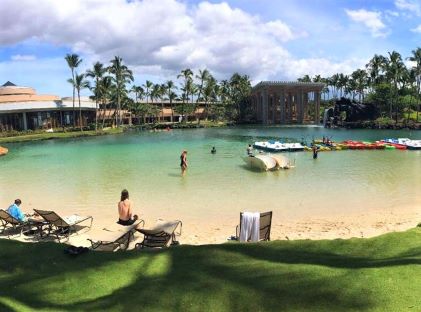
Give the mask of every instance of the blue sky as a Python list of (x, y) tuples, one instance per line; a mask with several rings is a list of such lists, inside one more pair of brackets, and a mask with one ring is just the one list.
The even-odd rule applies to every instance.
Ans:
[(122, 0), (19, 0), (1, 0), (0, 5), (0, 82), (11, 80), (17, 84), (35, 87), (39, 93), (55, 94), (65, 96), (70, 94), (71, 89), (66, 81), (70, 74), (64, 59), (66, 53), (77, 52), (84, 60), (79, 71), (83, 72), (97, 60), (106, 63), (115, 55), (120, 55), (135, 73), (136, 84), (143, 84), (146, 79), (158, 82), (176, 78), (177, 73), (188, 66), (194, 70), (207, 67), (218, 79), (228, 78), (235, 71), (249, 75), (254, 82), (264, 79), (285, 80), (295, 79), (305, 74), (329, 76), (336, 72), (348, 73), (363, 67), (374, 54), (385, 54), (396, 49), (405, 58), (421, 44), (421, 0), (392, 0), (366, 1), (314, 0), (310, 1), (274, 0), (189, 1), (161, 0), (126, 1)]

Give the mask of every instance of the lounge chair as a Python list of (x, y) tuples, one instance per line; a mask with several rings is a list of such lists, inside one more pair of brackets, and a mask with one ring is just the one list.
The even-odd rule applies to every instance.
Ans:
[[(272, 211), (261, 213), (260, 214), (260, 219), (259, 236), (261, 241), (270, 241), (270, 234), (272, 218)], [(241, 226), (243, 215), (243, 213), (240, 213), (240, 223), (236, 228), (236, 235), (235, 240), (239, 240), (240, 235), (241, 231)]]
[(91, 243), (91, 249), (96, 250), (96, 249), (100, 250), (109, 251), (126, 250), (128, 247), (130, 242), (133, 237), (134, 231), (144, 225), (144, 220), (137, 220), (133, 225), (129, 226), (124, 226), (116, 223), (103, 229), (100, 233), (98, 233), (93, 237), (88, 239)]
[(43, 210), (34, 209), (35, 212), (48, 222), (48, 236), (52, 233), (56, 236), (59, 241), (61, 236), (65, 236), (68, 240), (72, 231), (77, 232), (75, 226), (87, 220), (90, 220), (90, 225), (87, 227), (90, 229), (92, 225), (93, 220), (93, 216), (84, 216), (74, 215), (63, 217), (59, 216), (56, 212)]
[[(170, 221), (158, 220), (156, 224), (153, 228), (149, 229), (137, 229), (137, 231), (143, 234), (145, 239), (140, 243), (136, 244), (136, 249), (140, 249), (148, 247), (155, 248), (162, 248), (167, 247), (170, 245), (178, 245), (178, 241), (176, 240), (176, 236), (180, 236), (182, 228), (182, 222), (178, 220)], [(175, 234), (175, 230), (179, 227), (179, 232)]]
[[(15, 218), (6, 211), (2, 209), (0, 209), (0, 222), (1, 220), (0, 233), (3, 234), (6, 230), (11, 229), (15, 231), (20, 230), (19, 236), (20, 236), (25, 228), (25, 227), (29, 227), (30, 223), (27, 221), (21, 221)], [(10, 237), (9, 233), (7, 237)]]

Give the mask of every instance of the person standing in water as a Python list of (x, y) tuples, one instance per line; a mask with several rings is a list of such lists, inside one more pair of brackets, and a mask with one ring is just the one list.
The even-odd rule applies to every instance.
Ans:
[(314, 143), (312, 148), (313, 154), (313, 159), (317, 159), (318, 155), (318, 149), (316, 145)]
[(180, 156), (180, 164), (182, 176), (184, 176), (186, 170), (188, 165), (187, 164), (187, 152), (185, 149)]
[(212, 154), (216, 154), (216, 149), (214, 145), (211, 151)]
[(251, 144), (249, 144), (247, 148), (247, 155), (249, 156), (253, 156), (253, 149)]

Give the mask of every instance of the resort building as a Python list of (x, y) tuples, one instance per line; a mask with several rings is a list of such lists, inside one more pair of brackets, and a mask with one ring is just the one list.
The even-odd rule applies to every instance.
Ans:
[[(142, 123), (151, 123), (155, 121), (164, 122), (181, 122), (182, 120), (193, 121), (206, 118), (206, 103), (202, 102), (193, 102), (195, 103), (188, 102), (184, 103), (184, 114), (182, 114), (182, 101), (176, 100), (171, 102), (167, 100), (156, 100), (153, 102), (148, 102), (141, 100), (136, 103), (139, 105), (149, 104), (152, 108), (150, 112), (143, 117), (145, 119)], [(215, 104), (208, 103), (208, 107)]]
[[(37, 95), (34, 88), (18, 86), (8, 81), (0, 87), (0, 131), (21, 130), (44, 128), (52, 128), (73, 125), (73, 102), (71, 97), (60, 98), (54, 95)], [(81, 102), (82, 120), (79, 122), (79, 104), (78, 99), (75, 99), (75, 111), (74, 115), (77, 126), (80, 122), (84, 127), (95, 120), (95, 102), (86, 97), (81, 97)]]
[(321, 92), (325, 86), (323, 83), (297, 82), (269, 81), (262, 81), (253, 87), (251, 103), (254, 121), (264, 124), (289, 124), (293, 123), (300, 124), (311, 123), (320, 124), (320, 106)]
[[(28, 87), (18, 86), (13, 83), (8, 81), (0, 87), (0, 131), (47, 129), (73, 125), (73, 115), (74, 117), (76, 126), (79, 126), (79, 102), (77, 98), (75, 100), (75, 106), (73, 114), (73, 102), (71, 97), (67, 97), (61, 98), (55, 95), (37, 95), (35, 89)], [(191, 121), (205, 118), (205, 103), (185, 103), (185, 114), (180, 114), (181, 101), (171, 102), (163, 100), (156, 101), (148, 103), (152, 110), (143, 116), (136, 116), (128, 110), (124, 109), (120, 111), (122, 122), (124, 124), (135, 124), (161, 122), (179, 122), (185, 119)], [(95, 102), (87, 97), (81, 97), (82, 126), (86, 126), (91, 123), (95, 123)], [(108, 125), (117, 123), (116, 112), (115, 108), (103, 108), (101, 104), (98, 108), (98, 123)], [(141, 101), (137, 104), (146, 104), (146, 101)]]

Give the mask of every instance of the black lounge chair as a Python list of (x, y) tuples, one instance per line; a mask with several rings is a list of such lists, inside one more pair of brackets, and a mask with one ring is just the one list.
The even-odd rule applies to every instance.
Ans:
[(76, 234), (75, 226), (85, 221), (90, 220), (90, 224), (87, 229), (90, 229), (92, 225), (93, 220), (93, 216), (85, 216), (73, 215), (65, 217), (59, 216), (56, 212), (43, 210), (34, 209), (35, 212), (48, 222), (48, 236), (52, 233), (56, 236), (59, 241), (61, 236), (63, 236), (68, 240), (73, 230)]
[[(15, 218), (6, 211), (2, 209), (0, 209), (0, 218), (1, 224), (0, 229), (0, 233), (3, 234), (7, 231), (9, 233), (9, 230), (12, 229), (16, 231), (20, 230), (19, 234), (20, 236), (25, 228), (30, 226), (30, 222), (28, 221), (21, 221)], [(10, 236), (8, 233), (8, 239)]]
[(139, 229), (141, 225), (144, 226), (144, 220), (138, 220), (132, 225), (128, 226), (124, 226), (117, 223), (105, 228), (99, 233), (98, 233), (93, 237), (88, 239), (91, 243), (91, 249), (94, 250), (110, 251), (125, 250), (128, 248), (130, 242), (133, 238), (135, 230)]
[[(272, 219), (272, 211), (261, 213), (260, 214), (260, 222), (259, 233), (260, 241), (270, 241), (270, 235)], [(241, 231), (241, 226), (243, 215), (242, 211), (240, 214), (240, 223), (236, 228), (236, 233), (235, 240), (239, 240), (240, 235)]]
[[(171, 245), (177, 245), (180, 243), (176, 240), (176, 236), (181, 236), (182, 226), (182, 222), (178, 220), (170, 221), (158, 220), (156, 224), (153, 228), (149, 229), (137, 229), (137, 231), (143, 234), (145, 239), (140, 243), (136, 244), (136, 249), (149, 248), (163, 248), (167, 247)], [(179, 226), (179, 231), (177, 234), (175, 231)]]

